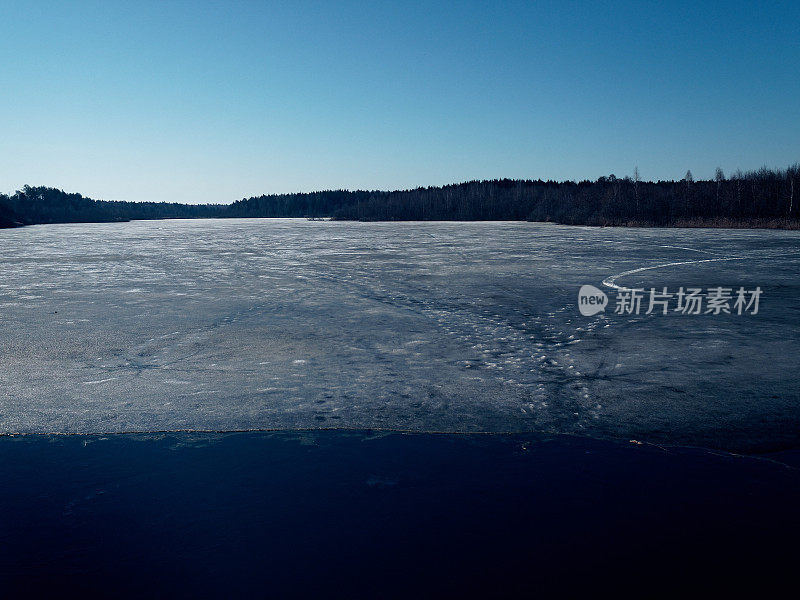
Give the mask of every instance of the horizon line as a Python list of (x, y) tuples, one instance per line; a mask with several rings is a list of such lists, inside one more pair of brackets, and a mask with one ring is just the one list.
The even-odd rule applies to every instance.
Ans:
[[(248, 196), (225, 202), (215, 202), (195, 203), (173, 200), (128, 200), (95, 198), (76, 191), (69, 192), (58, 186), (25, 184), (11, 193), (0, 192), (0, 196), (10, 197), (23, 191), (26, 187), (32, 189), (41, 188), (54, 189), (66, 194), (76, 194), (86, 199), (102, 202), (119, 202), (145, 204), (151, 203), (172, 204), (181, 204), (193, 206), (225, 206), (253, 198), (288, 196), (297, 196), (336, 192), (355, 193), (378, 193), (382, 194), (405, 193), (420, 190), (441, 189), (476, 183), (488, 183), (505, 181), (523, 183), (537, 183), (563, 185), (568, 184), (578, 185), (588, 183), (594, 184), (604, 181), (635, 181), (640, 184), (674, 183), (686, 180), (686, 175), (681, 179), (635, 180), (630, 174), (620, 177), (612, 173), (593, 179), (567, 179), (561, 180), (499, 177), (492, 179), (473, 179), (438, 185), (421, 186), (394, 189), (330, 188), (307, 191), (283, 192), (274, 192)], [(757, 174), (764, 171), (778, 173), (792, 169), (800, 169), (800, 161), (796, 161), (783, 168), (775, 168), (764, 165), (758, 168), (745, 171), (738, 169), (730, 175), (723, 175), (724, 179), (733, 179)], [(705, 179), (691, 179), (693, 183), (714, 182), (715, 178)], [(691, 169), (687, 169), (687, 175), (691, 175)]]

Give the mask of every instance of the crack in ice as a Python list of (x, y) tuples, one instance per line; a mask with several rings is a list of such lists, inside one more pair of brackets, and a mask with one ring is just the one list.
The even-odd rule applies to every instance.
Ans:
[(601, 283), (607, 287), (619, 290), (628, 290), (632, 289), (618, 285), (614, 282), (621, 277), (645, 271), (673, 266), (723, 261), (745, 260), (749, 257), (730, 257), (726, 258), (720, 258), (684, 261), (664, 263), (656, 265), (629, 270), (606, 278)]

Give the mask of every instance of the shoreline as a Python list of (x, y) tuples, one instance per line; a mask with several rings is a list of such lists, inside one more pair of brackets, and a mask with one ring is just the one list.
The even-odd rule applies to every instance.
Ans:
[(106, 224), (140, 222), (152, 222), (186, 220), (212, 220), (257, 219), (269, 220), (278, 219), (288, 219), (305, 220), (311, 222), (349, 222), (372, 223), (529, 223), (561, 225), (572, 227), (582, 227), (628, 229), (720, 229), (743, 230), (776, 230), (793, 231), (800, 230), (800, 220), (776, 219), (749, 219), (745, 221), (738, 221), (731, 219), (704, 219), (682, 220), (663, 224), (641, 221), (630, 221), (623, 223), (617, 223), (537, 221), (525, 219), (492, 219), (488, 220), (472, 219), (410, 219), (406, 220), (394, 219), (350, 219), (331, 216), (314, 217), (298, 216), (279, 217), (267, 216), (241, 216), (219, 217), (197, 216), (199, 217), (169, 217), (154, 219), (132, 219), (97, 221), (65, 221), (34, 223), (16, 223), (12, 225), (4, 225), (0, 222), (0, 231), (18, 229), (26, 227), (47, 225), (86, 224)]

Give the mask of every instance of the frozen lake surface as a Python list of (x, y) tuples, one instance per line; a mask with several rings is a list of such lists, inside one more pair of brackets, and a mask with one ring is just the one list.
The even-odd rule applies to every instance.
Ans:
[[(760, 231), (588, 228), (529, 223), (356, 223), (282, 220), (205, 220), (35, 226), (0, 233), (0, 433), (81, 433), (324, 428), (409, 430), (423, 432), (525, 432), (564, 433), (755, 451), (796, 446), (800, 431), (800, 232)], [(762, 289), (758, 314), (614, 314), (615, 290), (614, 286), (651, 288), (714, 287)], [(606, 290), (612, 303), (605, 312), (584, 318), (577, 309), (577, 291), (585, 283)]]

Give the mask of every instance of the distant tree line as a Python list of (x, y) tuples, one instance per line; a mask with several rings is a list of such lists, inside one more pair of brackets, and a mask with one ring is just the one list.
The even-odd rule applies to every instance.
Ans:
[(344, 216), (346, 209), (369, 201), (373, 196), (384, 192), (334, 190), (316, 192), (270, 195), (265, 195), (239, 200), (229, 206), (225, 216), (236, 217), (327, 217)]
[(329, 217), (348, 220), (530, 220), (582, 225), (765, 227), (799, 227), (800, 165), (796, 164), (784, 170), (763, 169), (747, 173), (737, 172), (728, 177), (718, 168), (713, 180), (695, 180), (689, 170), (680, 181), (642, 181), (636, 168), (632, 177), (619, 178), (612, 175), (593, 181), (487, 180), (393, 192), (332, 190), (308, 193), (265, 195), (240, 200), (229, 205), (191, 205), (175, 203), (99, 201), (51, 188), (26, 186), (11, 196), (0, 195), (0, 228), (20, 224), (123, 221), (137, 219), (260, 217)]
[(548, 221), (574, 225), (799, 227), (800, 166), (796, 164), (785, 170), (764, 169), (747, 173), (737, 172), (727, 179), (720, 168), (713, 180), (695, 181), (690, 171), (681, 181), (641, 182), (636, 168), (633, 177), (618, 178), (612, 175), (594, 181), (562, 182), (535, 180), (508, 180), (474, 181), (441, 187), (432, 187), (400, 192), (373, 192), (333, 211), (334, 218), (366, 220), (517, 220)]
[(176, 203), (108, 201), (93, 200), (76, 193), (67, 193), (57, 189), (46, 187), (31, 187), (26, 185), (23, 189), (10, 196), (0, 195), (0, 223), (22, 225), (55, 223), (106, 222), (127, 221), (137, 219), (149, 220), (156, 219), (214, 217), (221, 217), (227, 206), (221, 205), (192, 205)]

